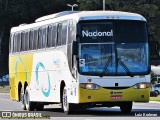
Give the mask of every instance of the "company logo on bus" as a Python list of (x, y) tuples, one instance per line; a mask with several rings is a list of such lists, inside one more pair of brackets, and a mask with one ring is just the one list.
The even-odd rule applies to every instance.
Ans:
[(117, 92), (111, 91), (110, 93), (111, 95), (116, 94), (122, 94), (122, 92)]
[(89, 32), (88, 30), (84, 31), (83, 29), (82, 33), (82, 37), (92, 37), (103, 36), (101, 37), (108, 36), (113, 36), (113, 30), (106, 32), (101, 32), (97, 30), (93, 32)]

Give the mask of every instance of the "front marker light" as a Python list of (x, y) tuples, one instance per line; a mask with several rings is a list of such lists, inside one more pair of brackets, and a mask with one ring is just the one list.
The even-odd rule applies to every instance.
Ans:
[(81, 83), (80, 86), (82, 88), (90, 90), (96, 90), (100, 89), (100, 86), (97, 85), (92, 83)]
[(136, 83), (138, 84), (134, 85), (134, 88), (137, 89), (143, 89), (148, 88), (152, 85), (149, 83)]

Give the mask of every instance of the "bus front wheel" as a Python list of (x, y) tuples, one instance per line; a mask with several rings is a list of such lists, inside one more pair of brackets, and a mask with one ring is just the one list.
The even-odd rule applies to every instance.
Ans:
[(122, 113), (130, 113), (132, 109), (132, 102), (125, 102), (121, 104), (120, 107)]
[(69, 103), (68, 104), (67, 95), (67, 90), (66, 85), (63, 90), (62, 99), (62, 108), (64, 112), (64, 113), (69, 114), (71, 114), (73, 111), (73, 104)]
[(24, 100), (25, 102), (26, 109), (29, 111), (33, 111), (35, 108), (35, 104), (34, 103), (30, 101), (29, 89), (27, 85), (25, 92)]

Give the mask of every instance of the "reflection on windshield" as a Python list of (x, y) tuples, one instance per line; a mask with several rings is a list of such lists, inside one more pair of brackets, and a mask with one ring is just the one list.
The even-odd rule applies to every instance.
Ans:
[[(120, 43), (122, 44), (117, 44), (117, 57), (121, 59), (121, 62), (122, 60), (124, 64), (128, 67), (130, 71), (135, 73), (142, 72), (146, 72), (148, 68), (147, 67), (148, 63), (147, 56), (148, 58), (147, 53), (148, 47), (147, 49), (147, 44), (141, 43)], [(118, 63), (118, 72), (124, 72), (124, 70)]]
[[(94, 44), (89, 44), (85, 43), (80, 45), (79, 55), (80, 61), (84, 61), (83, 62), (79, 62), (80, 70), (81, 73), (91, 74), (96, 75), (100, 75), (104, 69), (106, 63), (110, 57), (111, 56), (112, 57), (111, 62), (109, 62), (107, 67), (104, 73), (102, 74), (107, 75), (126, 75), (128, 74), (124, 67), (117, 62), (116, 63), (116, 59), (121, 59), (121, 60), (126, 66), (129, 70), (130, 73), (134, 74), (147, 72), (148, 71), (147, 48), (147, 44), (143, 43), (133, 43), (126, 43), (117, 44), (116, 46), (116, 50), (118, 50), (115, 53), (115, 47), (114, 43), (110, 43)], [(117, 52), (117, 57), (115, 54)]]
[[(113, 48), (113, 44), (81, 44), (80, 48), (81, 48), (80, 56), (80, 60), (83, 59), (85, 60), (85, 64), (81, 65), (81, 62), (80, 65), (80, 71), (83, 72), (87, 72), (91, 73), (89, 72), (99, 73), (97, 74), (101, 73), (106, 63), (106, 62), (110, 56), (114, 56)], [(112, 73), (115, 73), (115, 67), (113, 67), (113, 64), (114, 60), (112, 60), (107, 68), (109, 68), (105, 71), (108, 71)]]

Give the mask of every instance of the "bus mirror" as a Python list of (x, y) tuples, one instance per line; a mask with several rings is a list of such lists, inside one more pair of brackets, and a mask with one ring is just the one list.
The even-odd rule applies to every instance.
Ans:
[(76, 34), (76, 39), (80, 38), (80, 35), (78, 34)]
[(73, 41), (73, 47), (72, 52), (73, 50), (73, 55), (78, 55), (78, 42), (77, 41)]

